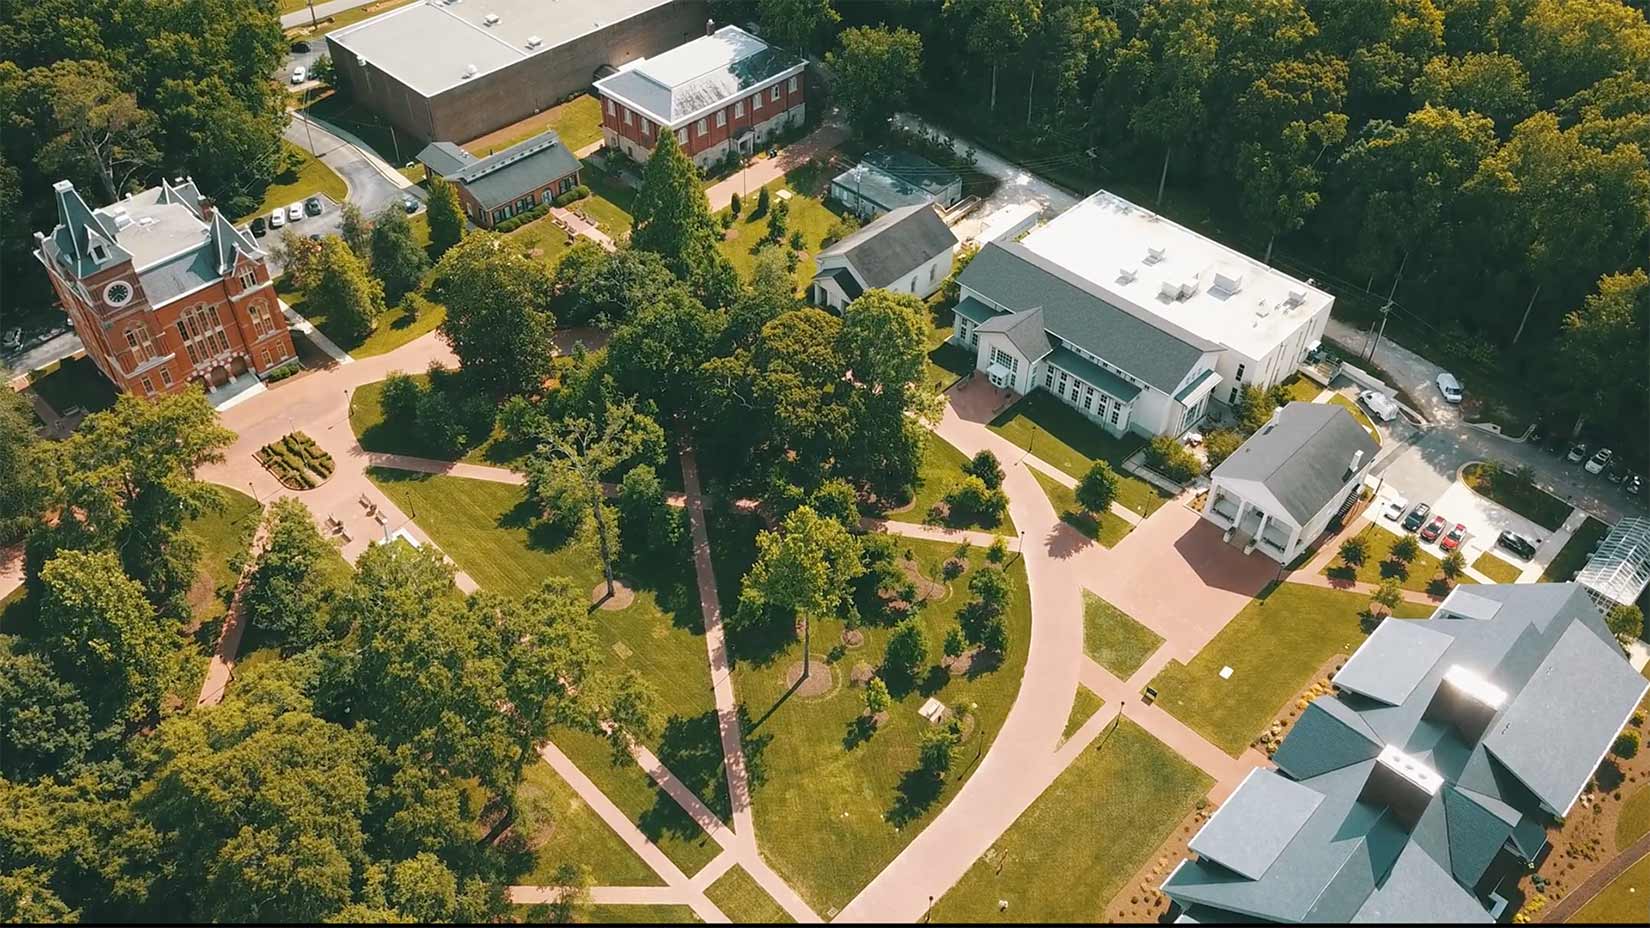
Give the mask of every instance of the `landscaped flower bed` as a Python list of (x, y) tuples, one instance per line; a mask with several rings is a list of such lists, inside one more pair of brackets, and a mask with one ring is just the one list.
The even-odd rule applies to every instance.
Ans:
[(280, 480), (283, 485), (294, 490), (310, 489), (318, 486), (332, 475), (335, 466), (331, 455), (320, 449), (312, 438), (301, 432), (287, 434), (278, 441), (262, 447), (255, 455), (258, 461)]

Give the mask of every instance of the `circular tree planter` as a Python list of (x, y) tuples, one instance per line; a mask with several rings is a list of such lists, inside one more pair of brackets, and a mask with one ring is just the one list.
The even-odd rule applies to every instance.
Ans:
[(820, 699), (832, 694), (837, 689), (833, 667), (821, 658), (813, 658), (808, 662), (809, 674), (807, 680), (802, 680), (804, 666), (802, 661), (796, 661), (786, 670), (786, 681), (787, 689), (795, 687), (795, 696), (807, 699)]
[(846, 629), (842, 635), (842, 645), (849, 650), (856, 649), (864, 645), (865, 640), (864, 633), (858, 629)]
[(592, 605), (606, 611), (620, 611), (633, 604), (636, 595), (634, 589), (627, 584), (623, 578), (614, 577), (614, 593), (610, 598), (607, 594), (607, 584), (605, 580), (600, 581), (591, 589), (590, 600)]
[(855, 663), (850, 673), (850, 685), (854, 687), (864, 687), (875, 675), (875, 669), (867, 662), (861, 661)]

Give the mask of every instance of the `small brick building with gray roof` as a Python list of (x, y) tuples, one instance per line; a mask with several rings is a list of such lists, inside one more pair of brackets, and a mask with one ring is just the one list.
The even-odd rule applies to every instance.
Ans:
[(449, 142), (433, 142), (418, 154), (418, 158), (431, 176), (443, 177), (455, 186), (466, 213), (476, 225), (489, 228), (513, 216), (551, 203), (555, 197), (571, 190), (580, 183), (581, 161), (563, 144), (555, 130), (548, 130), (527, 140), (480, 159)]

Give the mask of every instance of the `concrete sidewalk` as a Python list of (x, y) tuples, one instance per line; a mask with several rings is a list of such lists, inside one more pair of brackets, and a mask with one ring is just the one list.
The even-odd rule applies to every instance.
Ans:
[(742, 199), (754, 194), (761, 187), (779, 178), (817, 156), (829, 152), (850, 136), (848, 127), (826, 122), (804, 138), (780, 150), (775, 157), (758, 159), (742, 170), (708, 188), (706, 192), (711, 211), (715, 212), (730, 206), (733, 194), (738, 193)]

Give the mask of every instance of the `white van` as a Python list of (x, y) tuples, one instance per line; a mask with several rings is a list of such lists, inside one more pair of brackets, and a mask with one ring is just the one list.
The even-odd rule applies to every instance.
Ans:
[(1437, 385), (1445, 401), (1451, 404), (1458, 404), (1462, 402), (1463, 392), (1460, 382), (1450, 372), (1441, 372), (1436, 379)]
[(1392, 422), (1399, 416), (1398, 406), (1391, 398), (1384, 394), (1373, 390), (1364, 390), (1359, 395), (1359, 399), (1368, 410), (1378, 419), (1383, 422)]

